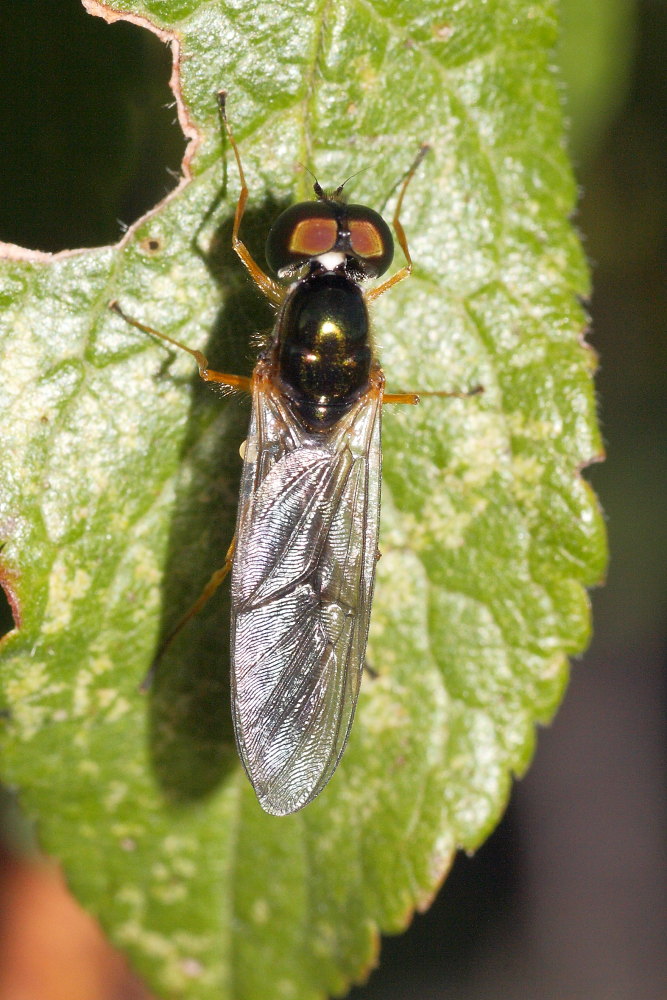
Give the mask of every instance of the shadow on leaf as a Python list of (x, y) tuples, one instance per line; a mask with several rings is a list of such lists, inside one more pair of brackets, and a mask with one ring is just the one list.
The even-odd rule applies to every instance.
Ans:
[[(236, 769), (238, 763), (230, 707), (230, 613), (229, 584), (226, 580), (201, 613), (180, 632), (161, 662), (150, 692), (149, 748), (154, 771), (163, 793), (174, 803), (195, 802), (210, 794)], [(159, 646), (185, 612), (193, 605), (213, 572), (221, 566), (234, 531), (241, 466), (239, 448), (246, 434), (249, 417), (249, 401), (237, 395), (223, 398), (195, 375), (193, 398), (181, 460), (186, 470), (177, 489), (164, 580)], [(249, 376), (258, 352), (252, 348), (258, 334), (272, 328), (275, 314), (254, 285), (231, 247), (232, 216), (218, 228), (206, 255), (197, 247), (220, 288), (223, 303), (205, 350), (211, 368)], [(258, 261), (264, 262), (262, 242), (282, 206), (270, 201), (246, 213), (243, 222), (243, 236)]]

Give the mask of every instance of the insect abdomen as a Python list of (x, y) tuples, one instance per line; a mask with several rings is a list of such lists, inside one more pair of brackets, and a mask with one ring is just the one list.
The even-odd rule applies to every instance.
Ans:
[(298, 283), (283, 308), (278, 328), (278, 373), (286, 392), (306, 425), (317, 431), (329, 428), (341, 417), (368, 386), (372, 357), (368, 314), (362, 292), (356, 284), (345, 275), (333, 272), (314, 273)]

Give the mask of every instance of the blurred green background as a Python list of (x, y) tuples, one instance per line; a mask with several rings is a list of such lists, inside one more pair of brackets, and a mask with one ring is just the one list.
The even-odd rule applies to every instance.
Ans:
[[(667, 323), (667, 5), (661, 0), (562, 0), (564, 32), (559, 58), (565, 77), (564, 99), (571, 123), (570, 145), (582, 193), (577, 219), (594, 274), (591, 342), (602, 358), (598, 381), (608, 461), (587, 471), (608, 515), (612, 556), (608, 585), (593, 594), (595, 639), (583, 661), (576, 664), (566, 702), (551, 730), (541, 732), (535, 764), (515, 790), (505, 821), (474, 859), (461, 857), (432, 909), (400, 937), (384, 941), (381, 966), (366, 986), (353, 991), (354, 1000), (436, 1000), (654, 1000), (667, 995), (667, 839), (665, 713), (667, 498)], [(127, 24), (108, 25), (85, 14), (78, 0), (24, 0), (0, 6), (0, 240), (45, 250), (109, 243), (175, 185), (184, 145), (168, 88), (170, 53), (150, 34)]]

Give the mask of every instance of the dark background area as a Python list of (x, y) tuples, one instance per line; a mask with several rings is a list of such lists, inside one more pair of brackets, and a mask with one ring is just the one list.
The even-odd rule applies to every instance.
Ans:
[[(667, 338), (667, 7), (662, 0), (566, 0), (561, 59), (567, 81), (573, 155), (583, 194), (577, 219), (594, 271), (591, 342), (602, 358), (598, 381), (608, 461), (588, 471), (608, 516), (612, 558), (607, 586), (593, 594), (595, 637), (589, 653), (575, 665), (568, 696), (552, 728), (541, 733), (535, 761), (527, 777), (516, 786), (507, 816), (475, 858), (460, 857), (433, 907), (402, 936), (384, 941), (381, 965), (367, 985), (352, 992), (353, 1000), (656, 1000), (667, 995), (667, 814), (665, 790), (665, 710), (667, 497)], [(0, 239), (47, 251), (107, 243), (174, 186), (184, 145), (168, 88), (170, 54), (153, 35), (125, 23), (109, 26), (85, 14), (77, 0), (30, 0), (0, 8)], [(7, 861), (0, 894), (0, 1000), (14, 1000), (6, 941), (17, 922), (7, 906), (30, 895), (15, 888), (16, 865)], [(118, 966), (77, 993), (70, 960), (66, 998), (139, 997), (139, 990)], [(58, 997), (55, 981), (44, 980), (34, 1000)], [(31, 966), (47, 951), (37, 940), (29, 949)], [(78, 941), (74, 916), (69, 937)]]
[(0, 5), (0, 240), (49, 252), (116, 242), (126, 227), (155, 204), (177, 183), (184, 146), (168, 81), (171, 70), (171, 53), (154, 34), (123, 21), (111, 25), (86, 13), (78, 0), (24, 0)]

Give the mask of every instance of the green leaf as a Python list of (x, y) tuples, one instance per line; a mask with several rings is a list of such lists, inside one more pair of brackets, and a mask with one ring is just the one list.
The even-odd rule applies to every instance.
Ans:
[[(585, 589), (604, 572), (604, 532), (598, 508), (578, 470), (601, 452), (591, 382), (594, 359), (581, 342), (588, 277), (581, 249), (568, 220), (577, 193), (563, 150), (558, 87), (551, 68), (557, 28), (552, 2), (497, 0), (482, 4), (447, 2), (282, 3), (114, 0), (113, 6), (179, 33), (184, 107), (202, 139), (192, 161), (193, 178), (117, 246), (50, 259), (4, 259), (0, 279), (3, 423), (0, 517), (5, 581), (19, 604), (23, 624), (4, 644), (3, 778), (17, 789), (45, 850), (61, 859), (71, 886), (155, 989), (168, 997), (228, 998), (314, 997), (343, 992), (376, 962), (378, 930), (398, 932), (432, 896), (459, 846), (473, 850), (490, 831), (505, 808), (512, 777), (526, 770), (537, 724), (550, 719), (567, 683), (567, 659), (588, 641), (589, 611)], [(238, 182), (232, 159), (225, 187), (215, 98), (218, 88), (229, 90), (229, 113), (241, 146), (252, 194), (243, 232), (257, 257), (276, 210), (307, 193), (310, 181), (294, 164), (307, 163), (327, 187), (366, 167), (350, 184), (352, 199), (380, 208), (424, 140), (433, 146), (409, 189), (403, 218), (415, 264), (414, 276), (377, 302), (375, 332), (389, 386), (399, 390), (485, 388), (481, 397), (424, 400), (420, 407), (386, 408), (382, 548), (368, 659), (375, 673), (365, 678), (348, 752), (325, 793), (298, 815), (280, 819), (263, 814), (236, 759), (229, 714), (227, 597), (220, 595), (180, 637), (148, 696), (138, 690), (157, 644), (221, 563), (232, 532), (247, 405), (218, 397), (194, 376), (191, 359), (128, 327), (106, 307), (112, 297), (142, 320), (208, 353), (212, 367), (249, 373), (252, 363), (251, 336), (271, 325), (271, 315), (228, 246)]]

